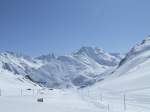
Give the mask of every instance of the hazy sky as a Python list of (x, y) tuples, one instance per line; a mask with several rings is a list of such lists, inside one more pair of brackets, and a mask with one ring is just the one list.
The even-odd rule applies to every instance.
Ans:
[(83, 46), (95, 46), (100, 47), (104, 49), (109, 52), (126, 52), (136, 43), (142, 40), (146, 36), (150, 34), (150, 0), (0, 0), (0, 51), (5, 51), (5, 50), (25, 53), (26, 54), (35, 56), (41, 54), (45, 54), (51, 52), (58, 54), (62, 54), (69, 53)]

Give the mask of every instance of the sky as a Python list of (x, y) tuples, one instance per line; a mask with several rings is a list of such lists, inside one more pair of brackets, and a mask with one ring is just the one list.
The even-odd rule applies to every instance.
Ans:
[(0, 0), (0, 51), (10, 51), (27, 54), (27, 55), (36, 56), (53, 52), (57, 55), (61, 55), (70, 53), (77, 50), (82, 46), (90, 46), (102, 48), (109, 52), (119, 52), (123, 53), (127, 52), (133, 45), (142, 40), (148, 35), (150, 34), (150, 0)]

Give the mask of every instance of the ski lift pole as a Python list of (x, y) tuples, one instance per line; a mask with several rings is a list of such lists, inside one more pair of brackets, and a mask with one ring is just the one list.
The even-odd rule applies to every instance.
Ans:
[(100, 100), (102, 103), (103, 98), (102, 93), (100, 95)]
[(127, 108), (126, 105), (126, 97), (125, 93), (123, 97), (124, 103), (124, 112), (125, 112)]
[(22, 95), (22, 88), (20, 91), (21, 97)]
[(0, 88), (0, 96), (2, 96), (2, 90)]
[(110, 112), (110, 105), (108, 103), (107, 108), (107, 112)]

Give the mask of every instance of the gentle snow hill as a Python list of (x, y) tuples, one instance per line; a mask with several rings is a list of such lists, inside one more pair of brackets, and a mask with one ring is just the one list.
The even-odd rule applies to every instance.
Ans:
[[(43, 95), (29, 95), (19, 96), (0, 97), (0, 101), (1, 109), (2, 112), (106, 112), (107, 109), (103, 108), (99, 108), (97, 107), (93, 104), (85, 101), (79, 96), (74, 92), (68, 91), (57, 90), (49, 91), (45, 90)], [(40, 97), (44, 98), (44, 102), (39, 102), (35, 101)]]
[(23, 76), (19, 75), (12, 74), (11, 72), (3, 70), (1, 70), (0, 73), (0, 94), (1, 94), (0, 96), (9, 96), (9, 95), (11, 96), (16, 95), (14, 96), (19, 95), (21, 94), (21, 90), (26, 91), (28, 90), (26, 89), (38, 89), (42, 88), (38, 85), (24, 78)]

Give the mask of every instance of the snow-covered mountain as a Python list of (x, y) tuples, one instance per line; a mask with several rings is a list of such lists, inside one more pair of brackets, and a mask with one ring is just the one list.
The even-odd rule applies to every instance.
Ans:
[(39, 60), (37, 60), (28, 56), (26, 56), (24, 55), (11, 52), (2, 52), (4, 53), (0, 53), (0, 68), (3, 69), (4, 69), (13, 73), (14, 74), (18, 74), (25, 75), (29, 73), (31, 69), (37, 69), (44, 64), (45, 63), (43, 63)]
[[(142, 42), (137, 44), (126, 54), (125, 58), (123, 58), (118, 66), (105, 80), (105, 81), (98, 83), (97, 86), (104, 88), (106, 88), (115, 91), (117, 90), (118, 91), (133, 90), (131, 89), (142, 88), (149, 87), (150, 83), (150, 37), (145, 38)], [(145, 89), (144, 91), (146, 91)]]
[(75, 53), (74, 52), (74, 56), (80, 56), (78, 57), (83, 56), (88, 57), (92, 59), (101, 65), (109, 66), (113, 66), (117, 65), (120, 60), (121, 57), (122, 59), (121, 55), (119, 56), (120, 55), (116, 53), (116, 54), (111, 53), (113, 54), (111, 54), (106, 52), (102, 49), (89, 47), (82, 47), (80, 50)]
[(109, 53), (108, 53), (101, 49), (89, 47), (83, 47), (76, 52), (69, 55), (61, 56), (56, 57), (53, 55), (42, 56), (42, 58), (37, 58), (35, 59), (45, 60), (43, 61), (48, 60), (48, 63), (45, 65), (39, 68), (40, 69), (33, 70), (30, 76), (33, 79), (37, 82), (41, 82), (45, 84), (46, 86), (51, 87), (69, 87), (73, 85), (78, 86), (78, 87), (90, 85), (96, 82), (98, 76), (110, 69), (114, 68), (120, 61), (120, 59), (119, 55), (112, 55)]
[(44, 64), (41, 61), (37, 60), (36, 60), (28, 56), (23, 55), (11, 52), (3, 52), (1, 53), (0, 54), (0, 88), (6, 89), (7, 88), (23, 88), (27, 87), (30, 88), (35, 87), (38, 85), (36, 84), (35, 83), (31, 81), (24, 77), (28, 74), (29, 74), (32, 69), (37, 69)]
[[(98, 105), (100, 102), (104, 104), (108, 107), (109, 107), (109, 111), (116, 112), (144, 112), (149, 112), (150, 106), (149, 104), (150, 100), (150, 37), (148, 37), (139, 43), (134, 46), (133, 47), (126, 55), (122, 60), (116, 69), (111, 72), (107, 72), (107, 74), (104, 80), (97, 83), (87, 88), (82, 89), (81, 88), (79, 93), (81, 94), (84, 99), (87, 99), (87, 101), (90, 101)], [(97, 102), (98, 99), (98, 104)]]
[[(149, 112), (149, 108), (150, 78), (150, 37), (148, 37), (141, 42), (142, 43), (137, 44), (127, 53), (125, 57), (121, 54), (113, 53), (108, 53), (101, 49), (94, 48), (90, 47), (83, 47), (77, 51), (71, 54), (63, 56), (54, 56), (53, 54), (43, 55), (39, 57), (35, 58), (30, 57), (9, 52), (5, 52), (0, 54), (0, 88), (4, 88), (7, 90), (3, 90), (2, 94), (17, 93), (18, 89), (15, 88), (23, 88), (24, 92), (28, 92), (29, 88), (34, 88), (30, 90), (34, 90), (38, 90), (42, 88), (38, 85), (45, 86), (51, 88), (84, 87), (90, 85), (92, 85), (88, 88), (73, 90), (75, 89), (65, 89), (68, 91), (74, 91), (68, 94), (64, 90), (61, 96), (62, 90), (52, 91), (46, 90), (48, 94), (45, 98), (50, 99), (49, 101), (46, 99), (46, 102), (50, 102), (51, 107), (57, 109), (56, 105), (67, 105), (71, 103), (73, 98), (77, 100), (75, 104), (79, 106), (79, 102), (83, 101), (86, 102), (86, 106), (84, 107), (89, 107), (87, 104), (95, 104), (91, 111), (97, 107), (103, 111), (122, 112), (133, 112), (137, 111), (144, 112)], [(1, 105), (8, 105), (6, 98), (4, 96)], [(16, 105), (20, 104), (24, 106), (24, 103), (21, 103), (19, 98)], [(66, 104), (65, 99), (72, 99), (70, 100)], [(29, 97), (25, 97), (22, 101), (26, 102), (25, 98)], [(32, 102), (30, 96), (28, 101)], [(30, 91), (30, 95), (34, 93)], [(47, 105), (47, 109), (49, 109), (49, 105)], [(2, 110), (6, 110), (6, 108), (2, 108)], [(54, 104), (55, 106), (51, 105)], [(19, 93), (20, 96), (20, 90)]]
[(54, 54), (52, 53), (53, 54), (42, 55), (38, 57), (34, 58), (45, 62), (50, 62), (52, 60), (56, 58)]
[(85, 86), (90, 85), (96, 82), (97, 80), (101, 75), (102, 74), (108, 70), (112, 69), (119, 64), (120, 60), (122, 59), (122, 55), (113, 53), (108, 53), (101, 49), (89, 47), (82, 47), (82, 48), (78, 50), (78, 51), (68, 55), (61, 56), (57, 56), (57, 57), (53, 54), (44, 55), (34, 58), (27, 56), (15, 53), (10, 52), (6, 52), (0, 53), (0, 68), (1, 70), (5, 70), (10, 72), (13, 74), (22, 75), (28, 79), (29, 79), (34, 82), (49, 87), (53, 87), (57, 88), (74, 86), (81, 87)]

